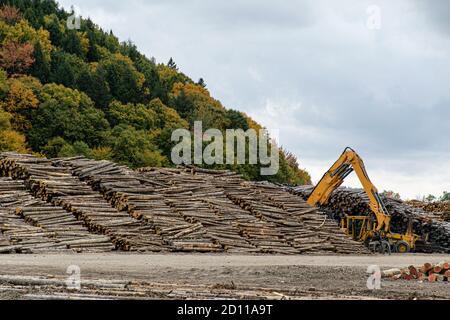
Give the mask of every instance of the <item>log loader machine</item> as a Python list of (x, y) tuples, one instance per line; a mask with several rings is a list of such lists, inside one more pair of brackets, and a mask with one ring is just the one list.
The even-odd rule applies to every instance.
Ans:
[(412, 222), (410, 220), (406, 233), (400, 234), (391, 232), (390, 227), (391, 217), (376, 188), (371, 181), (368, 175), (363, 162), (359, 155), (352, 148), (346, 148), (340, 157), (326, 173), (314, 189), (307, 201), (312, 206), (327, 204), (334, 190), (341, 186), (347, 176), (355, 171), (369, 199), (369, 205), (373, 214), (356, 216), (350, 215), (345, 215), (341, 222), (341, 227), (344, 232), (355, 240), (363, 242), (373, 251), (378, 252), (390, 252), (393, 248), (395, 252), (406, 253), (414, 250), (419, 236), (415, 235), (412, 230)]

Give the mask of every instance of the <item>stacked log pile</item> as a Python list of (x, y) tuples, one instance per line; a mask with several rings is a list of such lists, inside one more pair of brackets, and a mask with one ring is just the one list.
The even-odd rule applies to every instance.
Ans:
[[(108, 161), (96, 161), (79, 157), (49, 160), (27, 155), (6, 153), (0, 155), (0, 175), (11, 177), (26, 186), (25, 192), (34, 203), (25, 205), (26, 200), (20, 198), (14, 206), (15, 217), (29, 227), (38, 228), (57, 238), (56, 243), (64, 244), (66, 248), (96, 248), (100, 250), (111, 250), (111, 243), (119, 250), (203, 252), (272, 253), (282, 254), (367, 253), (362, 245), (346, 239), (335, 222), (329, 219), (303, 201), (274, 185), (245, 182), (239, 175), (227, 171), (209, 170), (193, 168), (159, 169), (150, 168), (136, 172)], [(12, 242), (2, 234), (0, 242), (9, 247)]]
[[(303, 201), (298, 201), (298, 197), (284, 191), (278, 187), (265, 184), (257, 184), (258, 188), (263, 196), (267, 197), (271, 202), (271, 204), (283, 209), (290, 215), (294, 216), (298, 220), (318, 238), (318, 242), (327, 243), (331, 251), (342, 253), (357, 254), (361, 254), (368, 253), (365, 247), (361, 246), (361, 244), (348, 238), (340, 229), (337, 223), (333, 220), (328, 218), (316, 208), (312, 207), (307, 203)], [(298, 242), (298, 237), (294, 239)]]
[[(421, 209), (412, 207), (399, 200), (390, 198), (382, 197), (387, 208), (392, 217), (391, 228), (392, 232), (401, 233), (406, 232), (410, 218), (413, 222), (413, 231), (432, 245), (427, 247), (426, 250), (440, 251), (445, 252), (450, 249), (450, 223), (442, 221), (436, 220), (434, 216)], [(372, 214), (369, 206), (369, 200), (363, 189), (339, 188), (333, 192), (328, 204), (323, 209), (330, 217), (339, 221), (346, 215), (368, 215)], [(313, 186), (304, 186), (290, 189), (291, 192), (302, 197), (303, 199), (307, 199), (313, 190)]]
[(410, 201), (406, 201), (405, 203), (410, 206), (412, 207), (421, 209), (432, 214), (431, 216), (435, 219), (450, 222), (450, 202), (446, 201), (436, 202), (425, 202), (414, 200)]
[(40, 227), (45, 230), (54, 234), (59, 246), (64, 246), (69, 249), (73, 249), (79, 252), (87, 251), (92, 252), (104, 252), (111, 251), (115, 248), (109, 236), (96, 235), (89, 232), (87, 228), (83, 225), (81, 221), (77, 220), (73, 214), (65, 210), (43, 202), (41, 205), (37, 206), (16, 208), (16, 213), (26, 221), (32, 225)]
[(246, 182), (237, 175), (228, 174), (218, 175), (213, 173), (212, 178), (215, 185), (222, 188), (228, 198), (243, 209), (249, 212), (260, 221), (263, 225), (255, 229), (248, 226), (252, 243), (267, 252), (276, 253), (307, 253), (311, 254), (320, 253), (367, 253), (366, 249), (358, 243), (346, 239), (335, 222), (325, 220), (324, 217), (306, 203), (293, 196), (273, 184), (261, 184)]
[(31, 204), (34, 200), (32, 196), (25, 190), (25, 186), (19, 181), (14, 181), (9, 178), (0, 178), (0, 253), (10, 253), (14, 252), (21, 253), (32, 253), (46, 248), (50, 250), (54, 249), (56, 242), (54, 238), (54, 234), (49, 233), (42, 228), (30, 225), (21, 218), (15, 214), (16, 205), (27, 202)]
[(401, 279), (406, 280), (413, 280), (433, 282), (448, 282), (450, 278), (450, 264), (444, 261), (437, 264), (426, 263), (421, 266), (414, 266), (412, 265), (407, 268), (397, 269), (399, 268), (389, 269), (382, 272), (382, 277), (388, 278), (393, 280), (397, 280)]
[[(170, 186), (164, 189), (159, 189), (158, 192), (162, 192), (168, 204), (188, 222), (203, 226), (206, 236), (219, 245), (228, 252), (259, 252), (253, 244), (243, 236), (241, 230), (234, 224), (235, 218), (234, 213), (235, 207), (226, 197), (223, 191), (217, 188), (207, 179), (193, 175), (188, 172), (181, 170), (155, 170), (141, 173), (146, 179)], [(220, 200), (223, 206), (221, 211), (218, 207)], [(229, 207), (228, 211), (225, 207)]]
[(126, 210), (131, 217), (142, 222), (153, 230), (162, 238), (164, 242), (171, 250), (189, 252), (217, 252), (222, 251), (222, 246), (216, 243), (206, 234), (205, 227), (198, 221), (185, 216), (175, 208), (175, 201), (168, 201), (172, 196), (181, 197), (183, 205), (194, 203), (185, 198), (192, 195), (188, 192), (181, 192), (165, 183), (147, 179), (128, 169), (106, 161), (101, 162), (84, 159), (58, 161), (54, 164), (70, 167), (74, 175), (86, 181), (96, 190), (100, 191), (113, 206), (120, 210)]
[[(233, 219), (241, 234), (245, 236), (250, 243), (263, 252), (268, 253), (290, 254), (307, 253), (357, 253), (362, 252), (367, 253), (366, 249), (358, 243), (346, 239), (345, 234), (332, 239), (327, 229), (322, 230), (324, 234), (328, 233), (328, 237), (318, 237), (314, 226), (332, 225), (332, 231), (339, 234), (340, 230), (334, 221), (324, 222), (323, 217), (303, 201), (273, 185), (269, 185), (269, 192), (264, 194), (258, 185), (245, 182), (240, 176), (230, 172), (192, 168), (193, 169), (183, 171), (195, 176), (188, 181), (196, 181), (203, 184), (213, 197), (209, 201), (217, 211), (225, 211), (220, 209), (218, 201), (223, 208), (224, 204), (229, 208), (235, 208), (239, 205), (239, 212), (234, 209), (230, 209), (223, 212), (224, 215), (239, 214), (228, 218)], [(285, 201), (290, 202), (285, 204), (287, 208), (291, 206), (292, 214), (279, 205)], [(182, 172), (178, 172), (179, 180), (185, 182), (186, 178)], [(278, 203), (273, 199), (269, 199), (277, 191), (279, 195)], [(308, 223), (294, 216), (294, 212), (303, 217)], [(195, 186), (191, 186), (191, 190), (195, 190)], [(207, 198), (202, 194), (201, 199)]]
[[(108, 237), (90, 234), (86, 228), (69, 213), (32, 196), (26, 189), (24, 184), (20, 181), (14, 181), (9, 178), (0, 178), (0, 227), (5, 241), (1, 247), (0, 252), (6, 253), (13, 252), (28, 252), (72, 250), (79, 251), (110, 251), (113, 247)], [(94, 245), (86, 245), (89, 243), (94, 243)]]
[[(0, 162), (0, 169), (4, 175), (8, 175), (16, 179), (23, 179), (31, 191), (37, 196), (74, 214), (77, 219), (82, 221), (91, 232), (103, 234), (111, 238), (117, 249), (125, 250), (154, 251), (160, 251), (165, 249), (160, 238), (155, 234), (151, 228), (132, 218), (128, 214), (115, 209), (100, 195), (85, 183), (81, 182), (78, 178), (73, 176), (67, 168), (53, 166), (50, 160), (36, 158), (28, 155), (8, 154), (3, 154), (3, 158)], [(86, 247), (90, 245), (94, 246), (105, 245), (100, 239), (88, 239), (82, 244)]]

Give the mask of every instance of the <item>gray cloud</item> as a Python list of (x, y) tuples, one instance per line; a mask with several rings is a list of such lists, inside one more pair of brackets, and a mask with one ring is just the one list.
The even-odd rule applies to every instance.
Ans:
[[(450, 171), (441, 169), (449, 162), (450, 104), (450, 50), (449, 39), (450, 23), (447, 19), (450, 7), (447, 1), (386, 1), (347, 0), (339, 1), (291, 1), (287, 2), (257, 1), (129, 1), (61, 0), (61, 4), (68, 8), (73, 3), (81, 7), (83, 15), (89, 15), (105, 29), (111, 29), (123, 40), (132, 39), (143, 52), (164, 63), (172, 56), (182, 70), (195, 79), (203, 77), (213, 95), (221, 100), (225, 106), (245, 111), (267, 127), (280, 128), (280, 144), (297, 153), (316, 181), (328, 165), (332, 163), (346, 145), (354, 146), (363, 156), (372, 175), (385, 189), (397, 187), (403, 195), (413, 197), (418, 194), (437, 193), (450, 188)], [(368, 5), (378, 5), (381, 11), (381, 30), (369, 30), (366, 25)], [(415, 176), (418, 184), (410, 183)], [(431, 172), (442, 172), (437, 177)]]
[(431, 1), (421, 0), (415, 0), (418, 9), (423, 13), (424, 17), (428, 23), (432, 26), (436, 27), (438, 31), (442, 32), (448, 35), (450, 32), (450, 22), (449, 18), (450, 14), (450, 2), (446, 0), (435, 0)]

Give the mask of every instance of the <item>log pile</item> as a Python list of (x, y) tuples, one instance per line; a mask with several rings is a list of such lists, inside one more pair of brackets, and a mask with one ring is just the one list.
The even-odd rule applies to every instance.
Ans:
[(407, 268), (397, 269), (397, 268), (386, 270), (382, 272), (382, 277), (387, 278), (394, 280), (414, 280), (432, 282), (448, 282), (450, 278), (450, 264), (447, 262), (441, 262), (437, 264), (426, 263), (421, 266), (414, 266), (412, 265)]
[[(84, 180), (94, 188), (103, 194), (117, 210), (126, 210), (131, 217), (142, 222), (154, 230), (156, 234), (160, 236), (171, 250), (189, 252), (217, 252), (222, 251), (223, 247), (206, 234), (205, 227), (197, 220), (185, 215), (177, 207), (177, 199), (181, 199), (181, 205), (196, 205), (186, 197), (192, 197), (190, 191), (184, 192), (165, 183), (147, 179), (128, 169), (107, 161), (95, 161), (84, 159), (58, 161), (54, 164), (71, 168), (73, 174)], [(194, 208), (196, 212), (200, 210)]]
[[(0, 155), (0, 174), (8, 177), (9, 184), (19, 180), (23, 190), (34, 203), (28, 205), (25, 199), (17, 199), (9, 216), (19, 220), (28, 227), (39, 228), (52, 236), (57, 243), (73, 249), (89, 248), (110, 251), (112, 242), (116, 249), (130, 251), (228, 252), (240, 253), (305, 254), (344, 254), (367, 253), (366, 249), (360, 244), (347, 239), (333, 220), (328, 219), (315, 208), (310, 207), (306, 202), (274, 185), (246, 182), (238, 175), (227, 171), (209, 170), (195, 168), (159, 169), (151, 168), (135, 171), (108, 161), (97, 161), (79, 157), (49, 160), (27, 155), (5, 153)], [(13, 245), (3, 232), (0, 241), (5, 247)]]
[[(447, 252), (450, 248), (450, 223), (438, 219), (433, 215), (421, 209), (412, 207), (401, 201), (390, 198), (382, 197), (387, 208), (392, 217), (391, 228), (392, 232), (403, 233), (407, 230), (409, 220), (412, 219), (413, 223), (413, 231), (432, 245), (423, 247), (423, 250), (439, 252)], [(322, 208), (331, 218), (339, 221), (346, 215), (368, 215), (372, 214), (369, 206), (369, 200), (363, 189), (339, 188), (333, 192), (328, 204)], [(313, 186), (303, 186), (290, 189), (290, 191), (304, 199), (307, 199), (313, 190)]]
[[(191, 223), (197, 223), (202, 225), (207, 237), (211, 239), (217, 244), (221, 245), (227, 252), (260, 252), (243, 234), (241, 229), (234, 223), (236, 217), (235, 213), (236, 207), (232, 202), (227, 199), (223, 191), (213, 185), (209, 179), (193, 175), (189, 172), (181, 170), (159, 170), (141, 173), (146, 179), (167, 185), (168, 187), (158, 191), (162, 192), (168, 204), (176, 211), (187, 221)], [(240, 212), (245, 215), (251, 217), (247, 212)]]
[[(117, 249), (128, 251), (132, 250), (147, 251), (161, 251), (165, 249), (160, 237), (156, 235), (150, 227), (132, 218), (128, 214), (115, 209), (100, 195), (85, 183), (81, 182), (78, 178), (73, 176), (67, 168), (54, 166), (50, 160), (36, 158), (28, 155), (4, 154), (0, 164), (0, 169), (3, 175), (7, 175), (17, 179), (23, 179), (34, 195), (57, 206), (61, 207), (70, 212), (79, 220), (83, 222), (91, 232), (103, 234), (111, 238)], [(82, 246), (99, 246), (98, 239), (87, 240)]]
[(248, 225), (246, 230), (253, 244), (267, 252), (288, 254), (301, 253), (315, 254), (334, 253), (346, 254), (367, 253), (366, 249), (359, 243), (346, 239), (335, 222), (330, 220), (328, 221), (314, 208), (276, 186), (271, 184), (260, 184), (245, 181), (238, 176), (230, 174), (212, 175), (212, 181), (218, 187), (223, 189), (226, 195), (231, 201), (250, 213), (260, 221), (260, 225), (255, 229)]
[(30, 194), (26, 192), (24, 185), (19, 181), (14, 181), (9, 178), (0, 178), (0, 253), (30, 253), (37, 252), (41, 249), (46, 248), (50, 250), (55, 248), (56, 241), (54, 239), (54, 234), (47, 232), (42, 228), (30, 225), (14, 213), (17, 204), (28, 202), (32, 202), (33, 198)]
[(410, 206), (412, 207), (421, 209), (432, 214), (431, 216), (435, 219), (450, 222), (450, 202), (446, 201), (436, 202), (425, 202), (414, 200), (410, 200), (412, 201), (406, 201), (405, 203)]
[(102, 236), (90, 234), (86, 228), (69, 213), (32, 196), (26, 189), (24, 184), (20, 181), (14, 181), (9, 178), (0, 178), (0, 228), (2, 235), (3, 241), (0, 245), (0, 253), (20, 252), (33, 253), (43, 251), (53, 251), (74, 250), (78, 252), (85, 251), (93, 252), (104, 251), (110, 251), (113, 247), (109, 238)]

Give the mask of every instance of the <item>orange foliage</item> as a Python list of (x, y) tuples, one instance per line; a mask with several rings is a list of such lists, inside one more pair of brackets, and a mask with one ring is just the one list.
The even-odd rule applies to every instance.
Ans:
[(28, 69), (34, 62), (33, 53), (35, 48), (29, 43), (24, 43), (24, 44), (14, 41), (10, 41), (3, 46), (0, 51), (0, 67), (6, 70), (9, 75), (21, 73)]
[(10, 24), (14, 24), (22, 19), (22, 16), (18, 8), (6, 5), (3, 5), (0, 10), (0, 20), (2, 20)]

